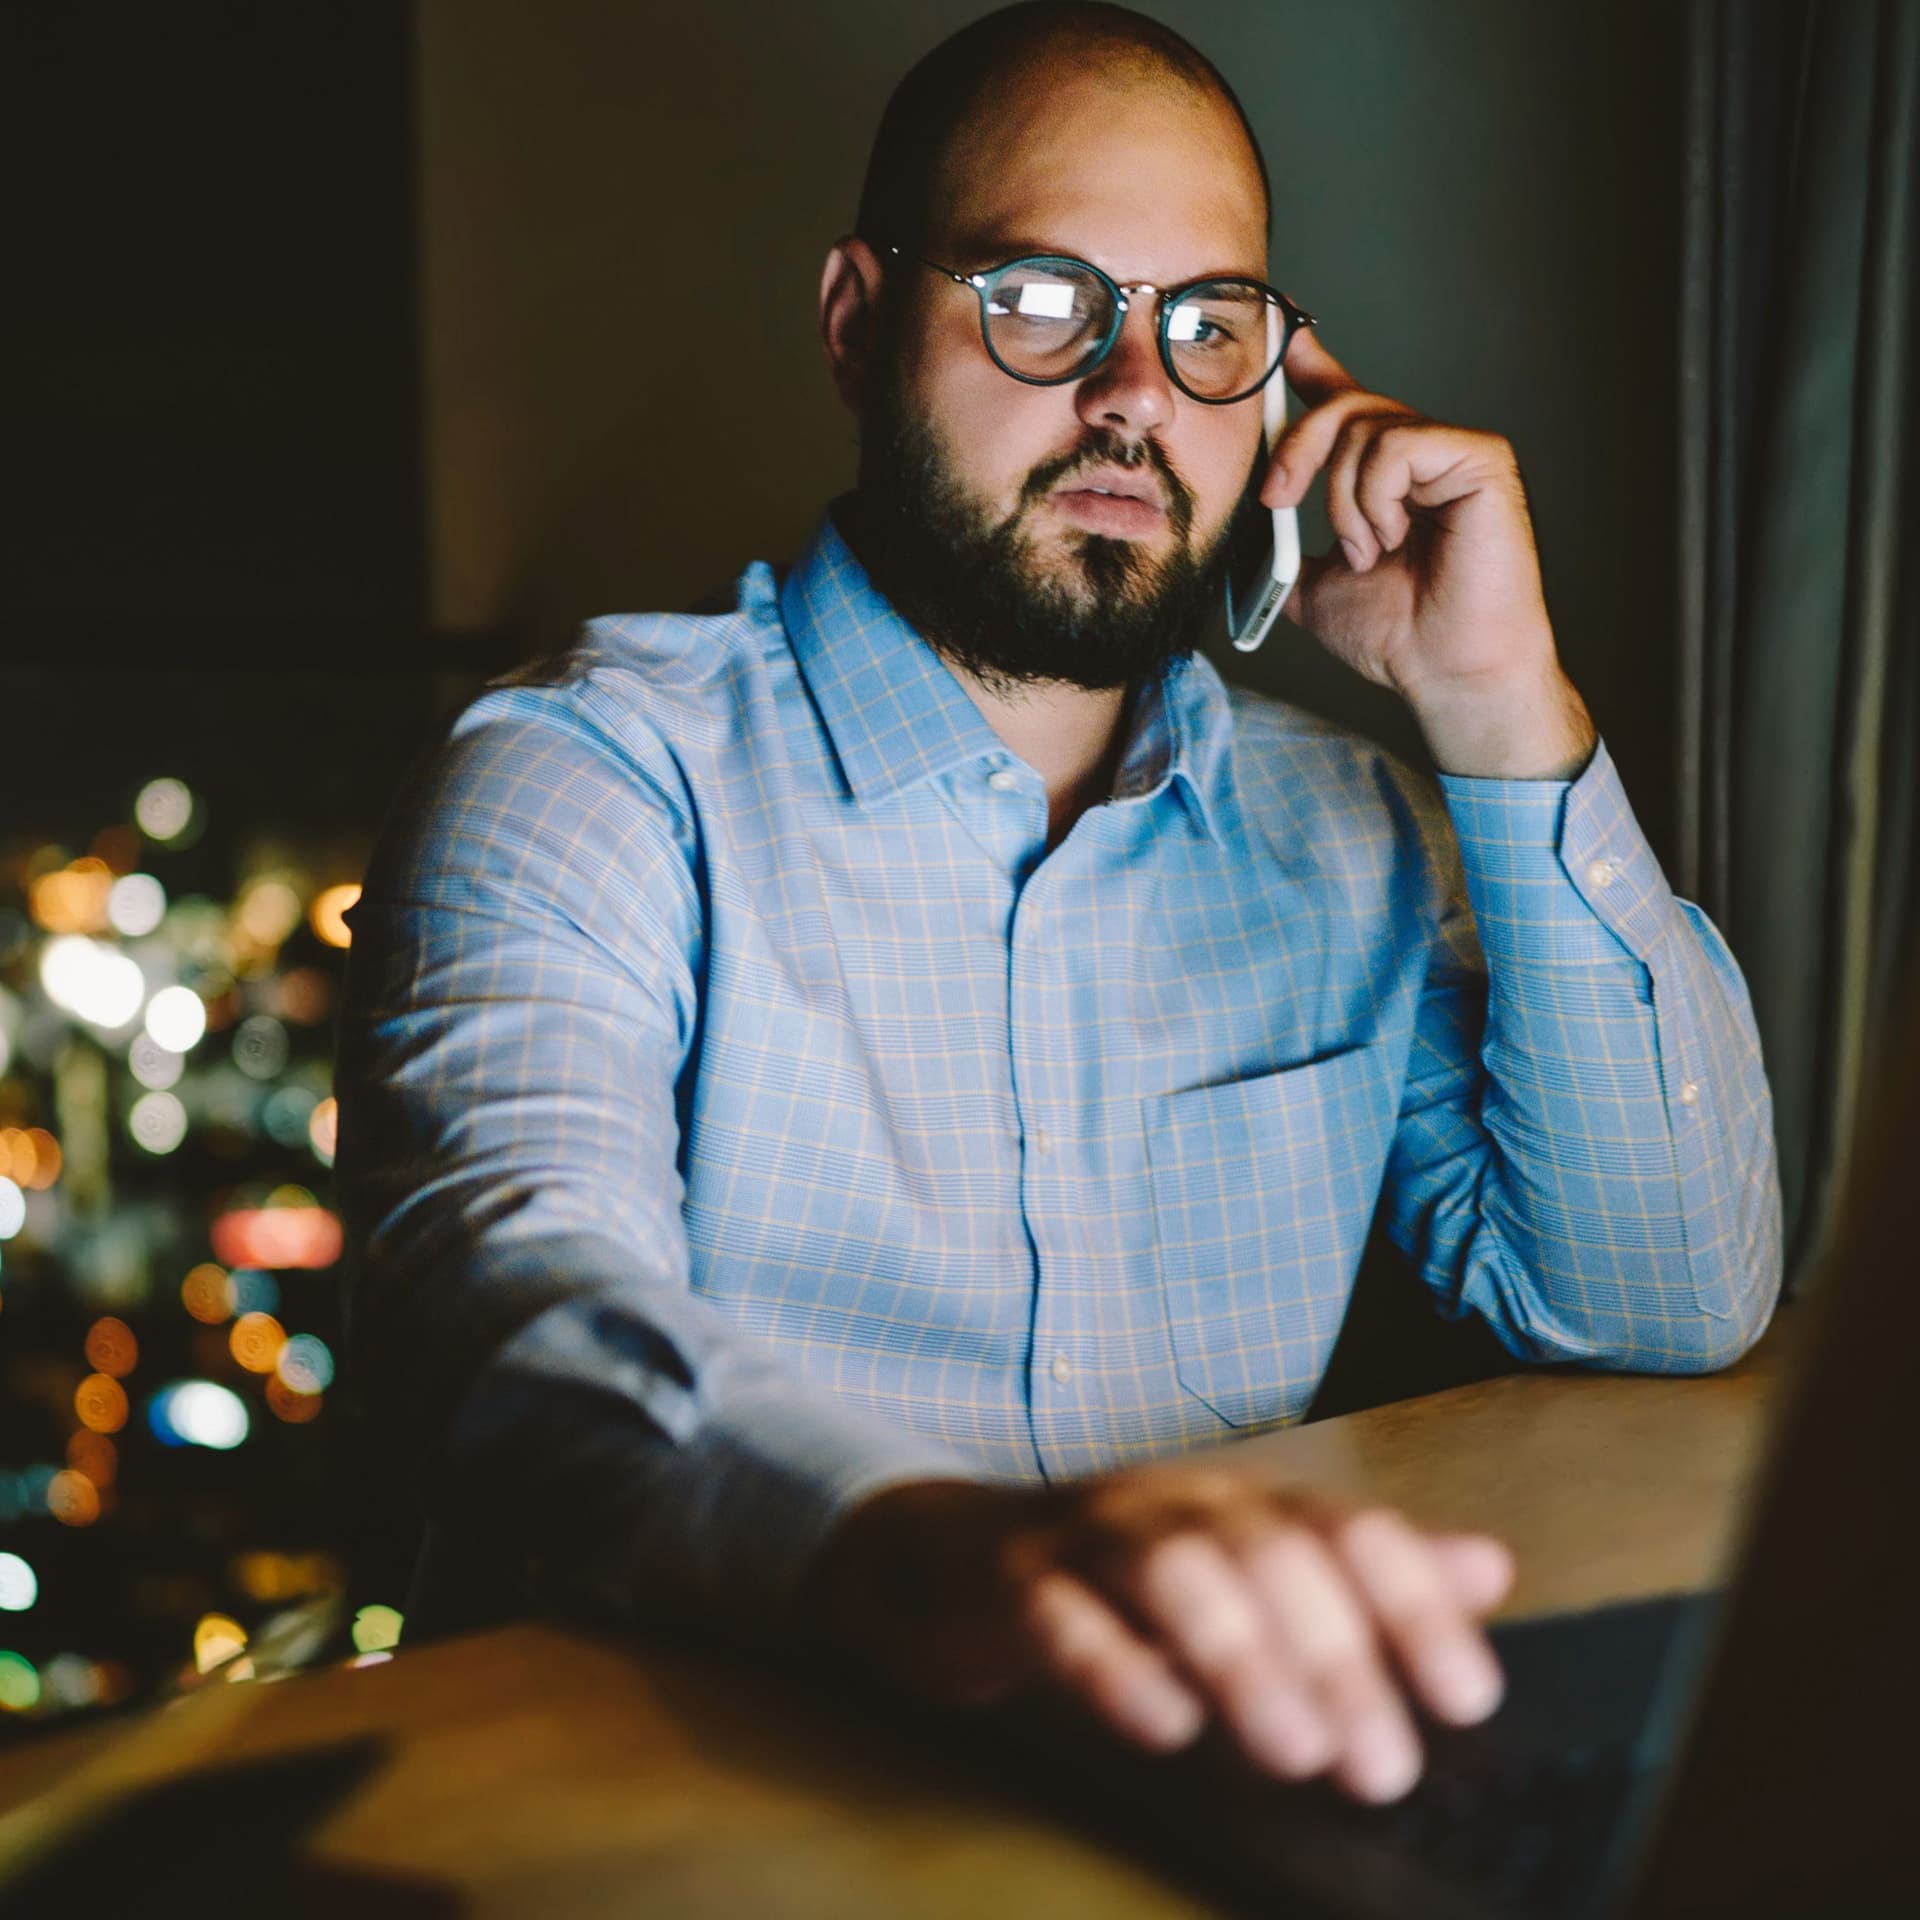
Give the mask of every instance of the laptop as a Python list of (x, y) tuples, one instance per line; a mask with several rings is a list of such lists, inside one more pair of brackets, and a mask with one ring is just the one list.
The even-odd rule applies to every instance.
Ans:
[(1920, 1023), (1915, 1024), (1876, 1111), (1861, 1131), (1842, 1225), (1805, 1314), (1811, 1324), (1748, 1507), (1735, 1573), (1724, 1589), (1511, 1623), (1492, 1630), (1509, 1682), (1502, 1709), (1480, 1728), (1425, 1727), (1429, 1765), (1414, 1792), (1391, 1808), (1361, 1807), (1328, 1785), (1292, 1786), (1258, 1777), (1219, 1738), (1169, 1762), (1048, 1724), (1027, 1744), (996, 1738), (975, 1749), (997, 1775), (1233, 1911), (1308, 1920), (1569, 1920), (1920, 1916), (1920, 1393), (1920, 1266), (1905, 1200), (1920, 1151)]

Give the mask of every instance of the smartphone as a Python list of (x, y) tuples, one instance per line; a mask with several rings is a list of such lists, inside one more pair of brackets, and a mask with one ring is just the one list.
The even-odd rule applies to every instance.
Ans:
[[(1232, 542), (1225, 584), (1227, 627), (1235, 649), (1251, 653), (1261, 645), (1296, 583), (1302, 564), (1297, 508), (1287, 507), (1252, 516), (1247, 530)], [(1263, 420), (1263, 455), (1270, 451), (1286, 421), (1285, 367), (1277, 368), (1262, 390)], [(1267, 316), (1270, 340), (1277, 339), (1281, 316), (1270, 307)]]

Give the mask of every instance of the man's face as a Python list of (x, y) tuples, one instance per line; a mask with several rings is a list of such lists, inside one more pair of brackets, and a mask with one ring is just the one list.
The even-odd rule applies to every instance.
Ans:
[[(886, 348), (866, 405), (862, 455), (863, 512), (877, 550), (876, 578), (904, 615), (961, 663), (993, 681), (1060, 680), (1093, 687), (1123, 684), (1185, 646), (1218, 577), (1212, 567), (1259, 455), (1260, 399), (1206, 407), (1173, 386), (1158, 355), (1154, 296), (1136, 296), (1109, 357), (1091, 374), (1055, 388), (1014, 381), (984, 351), (976, 294), (919, 265), (893, 262)], [(1142, 85), (1054, 64), (1038, 66), (968, 127), (951, 156), (920, 252), (965, 273), (1041, 251), (1087, 259), (1119, 282), (1167, 287), (1208, 275), (1265, 276), (1265, 213), (1256, 165), (1230, 107), (1173, 81)]]

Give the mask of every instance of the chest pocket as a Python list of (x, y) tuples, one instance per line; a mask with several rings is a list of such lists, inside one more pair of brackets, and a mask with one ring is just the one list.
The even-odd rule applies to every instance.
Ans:
[(1273, 1422), (1305, 1411), (1338, 1331), (1368, 1229), (1391, 1136), (1393, 1089), (1377, 1050), (1361, 1047), (1278, 1072), (1159, 1097), (1147, 1104), (1148, 1152), (1162, 1290), (1179, 1381), (1224, 1421), (1237, 1427)]

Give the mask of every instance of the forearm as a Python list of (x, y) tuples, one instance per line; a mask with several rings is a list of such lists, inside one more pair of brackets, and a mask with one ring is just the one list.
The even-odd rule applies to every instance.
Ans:
[[(1460, 982), (1436, 990), (1423, 1014), (1432, 1100), (1403, 1127), (1404, 1184), (1425, 1198), (1403, 1205), (1402, 1231), (1463, 1305), (1481, 1310), (1514, 1349), (1535, 1358), (1681, 1371), (1725, 1364), (1763, 1329), (1779, 1286), (1778, 1196), (1768, 1096), (1746, 992), (1731, 957), (1704, 918), (1671, 896), (1602, 752), (1575, 785), (1445, 780), (1487, 972), (1482, 1029)], [(1472, 1103), (1448, 1087), (1448, 1056), (1469, 1057), (1479, 1076)]]
[(875, 1491), (905, 1481), (969, 1471), (938, 1445), (850, 1408), (793, 1377), (770, 1350), (726, 1324), (683, 1290), (638, 1276), (616, 1247), (592, 1238), (558, 1238), (481, 1252), (464, 1268), (455, 1295), (559, 1283), (560, 1295), (487, 1357), (449, 1418), (420, 1438), (413, 1455), (424, 1517), (456, 1538), (497, 1547), (496, 1573), (524, 1607), (621, 1626), (674, 1617), (758, 1632), (784, 1624), (819, 1545), (843, 1513)]

